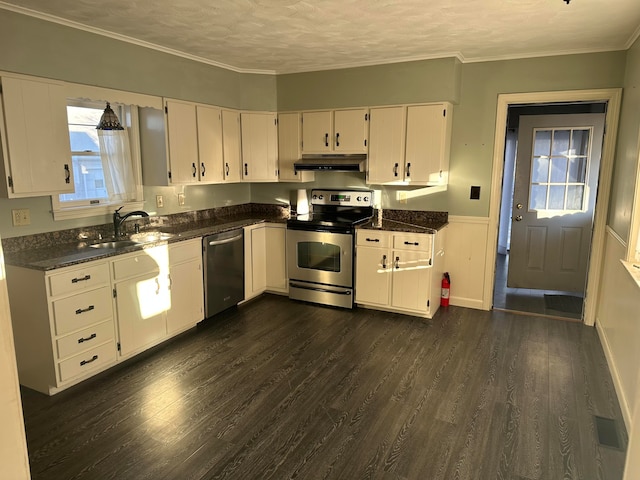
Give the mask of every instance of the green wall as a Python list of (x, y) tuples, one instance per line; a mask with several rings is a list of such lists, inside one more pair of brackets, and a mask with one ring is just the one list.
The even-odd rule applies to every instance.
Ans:
[[(426, 188), (380, 188), (383, 208), (442, 210), (454, 215), (488, 216), (497, 97), (501, 93), (622, 87), (634, 88), (638, 82), (638, 44), (629, 53), (629, 67), (625, 78), (626, 51), (465, 64), (454, 58), (275, 76), (271, 75), (242, 74), (0, 9), (0, 70), (243, 109), (284, 111), (407, 103), (450, 101), (454, 104), (449, 186), (445, 193)], [(288, 198), (290, 190), (299, 188), (364, 186), (364, 175), (325, 172), (316, 174), (316, 181), (310, 184), (246, 184), (180, 187), (145, 187), (145, 208), (155, 212), (155, 194), (162, 194), (165, 199), (164, 214), (174, 213), (189, 208), (198, 209), (248, 202), (270, 202)], [(53, 222), (49, 196), (22, 200), (0, 199), (0, 235), (7, 237), (108, 222), (108, 217)], [(624, 222), (618, 213), (629, 197), (629, 172), (635, 167), (635, 160), (618, 158), (623, 166), (617, 168), (612, 220), (616, 224)], [(627, 101), (626, 97), (639, 94), (625, 91), (624, 118), (620, 145), (632, 145), (638, 129), (638, 101)], [(11, 227), (10, 210), (14, 208), (30, 208), (33, 222), (31, 227)], [(470, 185), (482, 187), (481, 200), (468, 200)], [(186, 192), (186, 207), (177, 206), (177, 190)], [(402, 189), (408, 192), (409, 202), (401, 205), (396, 197)], [(619, 225), (616, 229), (625, 232), (625, 226)]]
[(640, 40), (639, 38), (627, 52), (626, 72), (624, 78), (624, 88), (614, 168), (608, 223), (615, 232), (625, 241), (629, 239), (631, 219), (636, 177), (640, 128)]

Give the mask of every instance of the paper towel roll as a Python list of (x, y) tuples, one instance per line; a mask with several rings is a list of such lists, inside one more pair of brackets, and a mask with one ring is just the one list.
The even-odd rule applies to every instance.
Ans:
[(309, 213), (309, 204), (308, 197), (306, 189), (298, 189), (297, 194), (296, 214), (300, 215), (304, 215)]

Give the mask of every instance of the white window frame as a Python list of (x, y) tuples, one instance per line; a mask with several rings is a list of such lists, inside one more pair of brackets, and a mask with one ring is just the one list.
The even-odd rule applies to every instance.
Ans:
[[(122, 213), (135, 210), (142, 210), (144, 203), (142, 177), (139, 128), (138, 107), (134, 105), (125, 105), (113, 103), (111, 107), (118, 111), (121, 124), (127, 129), (131, 151), (131, 158), (136, 184), (136, 197), (134, 201), (128, 202), (110, 202), (106, 201), (95, 205), (66, 205), (60, 201), (58, 195), (51, 195), (53, 220), (62, 220), (91, 217), (111, 214), (116, 209), (123, 206)], [(97, 102), (84, 99), (68, 99), (67, 105), (94, 107), (104, 108), (104, 102)]]

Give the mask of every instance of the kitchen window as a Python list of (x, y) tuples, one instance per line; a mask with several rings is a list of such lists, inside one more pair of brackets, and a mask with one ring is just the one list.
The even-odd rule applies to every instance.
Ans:
[[(109, 214), (117, 207), (124, 206), (124, 210), (142, 209), (143, 201), (138, 134), (137, 107), (124, 105), (110, 104), (125, 129), (124, 133), (126, 138), (127, 154), (115, 157), (110, 145), (100, 140), (97, 127), (105, 107), (105, 102), (97, 102), (74, 100), (68, 100), (67, 115), (71, 149), (71, 155), (75, 192), (52, 196), (52, 208), (55, 219), (77, 218)], [(109, 182), (117, 183), (119, 173), (124, 165), (129, 173), (130, 185), (124, 192), (115, 193), (113, 187), (109, 189)]]

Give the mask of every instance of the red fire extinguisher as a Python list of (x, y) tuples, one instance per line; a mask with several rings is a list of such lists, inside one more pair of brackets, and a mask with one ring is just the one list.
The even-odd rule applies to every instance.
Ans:
[(445, 307), (449, 306), (450, 288), (450, 277), (448, 272), (444, 272), (441, 284), (441, 307)]

